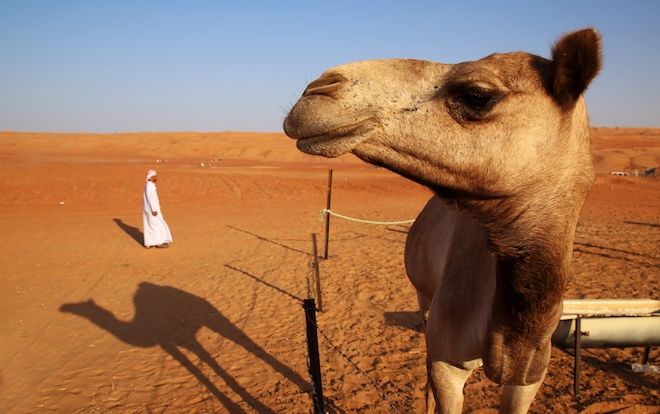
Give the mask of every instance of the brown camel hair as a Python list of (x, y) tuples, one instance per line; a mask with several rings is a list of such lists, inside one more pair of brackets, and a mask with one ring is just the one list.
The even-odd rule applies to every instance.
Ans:
[[(564, 35), (553, 47), (551, 60), (521, 52), (491, 55), (476, 61), (448, 64), (403, 59), (359, 62), (331, 68), (309, 85), (284, 122), (285, 133), (296, 140), (300, 151), (334, 158), (350, 151), (368, 163), (383, 166), (433, 190), (435, 194), (412, 228), (407, 241), (406, 261), (409, 277), (419, 292), (420, 302), (429, 305), (431, 321), (441, 310), (455, 312), (441, 317), (460, 319), (464, 330), (474, 330), (476, 334), (463, 352), (450, 344), (436, 358), (455, 367), (468, 369), (470, 359), (481, 358), (487, 376), (498, 383), (516, 386), (541, 385), (550, 356), (550, 338), (561, 312), (561, 299), (569, 277), (573, 238), (578, 216), (594, 177), (584, 92), (601, 67), (600, 36), (591, 28)], [(469, 228), (476, 244), (486, 249), (494, 264), (473, 268), (471, 284), (460, 283), (446, 272), (457, 271), (471, 259), (466, 252), (450, 248), (443, 253), (436, 248), (462, 235), (432, 226), (454, 213), (453, 220)], [(427, 248), (429, 256), (451, 253), (453, 266), (427, 267), (426, 272), (415, 274), (414, 251)], [(440, 337), (466, 336), (456, 324), (445, 322), (450, 331), (430, 333), (434, 327), (427, 327), (427, 345), (430, 354)], [(472, 299), (459, 305), (446, 306), (438, 302), (451, 300), (451, 295)], [(471, 313), (473, 320), (466, 320), (460, 312), (474, 306), (480, 311)], [(434, 234), (419, 237), (415, 234), (432, 229)]]

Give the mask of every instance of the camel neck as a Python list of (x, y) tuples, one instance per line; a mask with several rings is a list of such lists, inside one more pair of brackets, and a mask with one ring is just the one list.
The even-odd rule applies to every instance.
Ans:
[[(511, 384), (529, 384), (541, 380), (550, 357), (550, 338), (559, 319), (563, 294), (568, 278), (576, 220), (580, 205), (569, 205), (567, 201), (559, 209), (552, 199), (547, 199), (547, 203), (499, 205), (507, 214), (490, 216), (491, 221), (485, 223), (496, 257), (496, 287), (488, 323), (486, 341), (484, 345), (484, 364), (487, 375), (493, 380)], [(517, 210), (513, 206), (523, 206)]]
[(484, 346), (483, 358), (486, 375), (492, 380), (507, 384), (524, 385), (534, 383), (542, 379), (550, 356), (550, 338), (557, 324), (561, 311), (561, 304), (566, 278), (567, 270), (562, 257), (548, 256), (547, 252), (532, 252), (520, 257), (498, 257), (496, 271), (496, 286)]

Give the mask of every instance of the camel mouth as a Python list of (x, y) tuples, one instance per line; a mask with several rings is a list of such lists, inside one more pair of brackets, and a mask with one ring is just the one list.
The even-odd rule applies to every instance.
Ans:
[(297, 148), (303, 152), (315, 155), (320, 155), (328, 157), (334, 157), (345, 154), (350, 151), (361, 142), (368, 138), (368, 133), (372, 131), (375, 127), (377, 122), (373, 116), (353, 124), (342, 126), (322, 132), (315, 131), (311, 134), (296, 136), (288, 135), (297, 140), (296, 144)]

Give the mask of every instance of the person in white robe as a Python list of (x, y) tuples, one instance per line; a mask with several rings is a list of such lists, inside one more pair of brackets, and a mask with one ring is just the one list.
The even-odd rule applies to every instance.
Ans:
[(156, 170), (149, 170), (146, 177), (147, 181), (144, 191), (143, 200), (143, 214), (144, 244), (146, 248), (154, 247), (167, 247), (173, 240), (170, 230), (164, 219), (161, 209), (156, 187), (157, 175)]

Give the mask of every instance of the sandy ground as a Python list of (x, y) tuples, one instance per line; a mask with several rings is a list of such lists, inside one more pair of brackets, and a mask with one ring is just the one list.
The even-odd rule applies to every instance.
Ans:
[[(244, 413), (308, 413), (311, 409), (302, 300), (307, 297), (312, 233), (319, 233), (319, 250), (323, 251), (323, 226), (318, 212), (325, 205), (327, 169), (334, 168), (333, 209), (340, 213), (377, 220), (413, 219), (430, 196), (429, 191), (384, 170), (365, 165), (351, 155), (330, 161), (303, 155), (281, 134), (231, 133), (113, 134), (109, 135), (35, 134), (0, 132), (0, 315), (0, 412), (5, 413)], [(407, 225), (372, 226), (333, 219), (329, 259), (320, 263), (324, 311), (317, 314), (324, 389), (329, 413), (422, 413), (425, 376), (424, 345), (414, 292), (403, 271), (403, 249)], [(612, 177), (609, 171), (660, 165), (660, 129), (594, 129), (593, 152), (599, 174), (582, 214), (575, 242), (575, 277), (568, 289), (567, 298), (660, 298), (660, 178)], [(572, 353), (555, 347), (547, 379), (532, 407), (532, 412), (660, 413), (660, 375), (632, 373), (629, 365), (641, 359), (641, 349), (584, 350), (581, 398), (576, 403), (572, 396)], [(141, 244), (141, 199), (146, 169), (159, 170), (159, 195), (176, 242), (168, 249), (144, 249)], [(487, 413), (496, 411), (500, 389), (478, 371), (467, 383), (465, 412)], [(658, 363), (657, 347), (650, 356)]]

